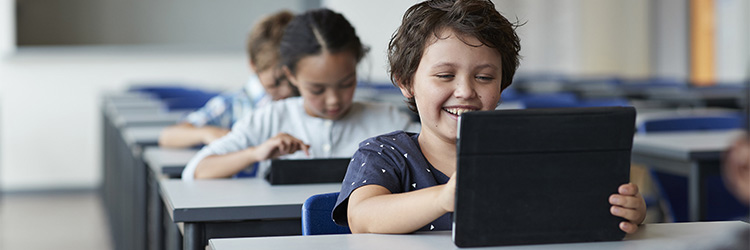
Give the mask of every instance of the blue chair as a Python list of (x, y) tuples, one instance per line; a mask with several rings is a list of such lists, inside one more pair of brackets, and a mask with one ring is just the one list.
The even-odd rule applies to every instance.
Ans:
[(524, 108), (549, 108), (570, 107), (575, 105), (578, 101), (576, 95), (572, 93), (566, 92), (559, 92), (557, 93), (531, 94), (525, 95), (518, 98), (523, 104)]
[(249, 178), (254, 177), (258, 174), (257, 173), (259, 167), (259, 163), (257, 162), (252, 165), (252, 166), (245, 169), (244, 169), (233, 176), (233, 178)]
[(139, 85), (137, 86), (133, 86), (129, 88), (129, 91), (134, 92), (146, 93), (154, 95), (160, 99), (174, 98), (184, 96), (188, 93), (192, 92), (194, 90), (182, 86), (174, 85)]
[(330, 193), (314, 195), (308, 198), (304, 203), (302, 207), (302, 235), (345, 234), (351, 233), (348, 227), (343, 227), (336, 224), (331, 217), (331, 214), (337, 199), (340, 192)]
[(574, 104), (572, 107), (600, 107), (623, 106), (631, 106), (627, 99), (621, 98), (599, 98), (595, 99), (588, 99), (582, 100)]
[(712, 130), (723, 130), (741, 128), (743, 123), (743, 118), (737, 114), (720, 114), (718, 115), (685, 117), (678, 117), (659, 119), (648, 120), (638, 126), (637, 131), (639, 133), (655, 132), (678, 131)]
[(155, 96), (163, 102), (169, 111), (178, 110), (194, 110), (204, 106), (207, 101), (219, 94), (218, 92), (206, 91), (199, 89), (180, 86), (160, 85), (145, 85), (143, 86), (134, 86), (128, 89), (129, 91), (134, 92), (146, 93)]
[[(637, 132), (642, 134), (654, 132), (704, 130), (721, 130), (741, 128), (743, 123), (743, 117), (738, 114), (728, 114), (724, 115), (685, 117), (664, 118), (645, 121), (637, 127)], [(665, 208), (672, 216), (673, 222), (689, 222), (687, 193), (688, 181), (685, 177), (657, 171), (651, 169), (650, 172), (658, 193), (664, 202)], [(711, 205), (706, 212), (706, 220), (733, 220), (747, 215), (748, 207), (737, 201), (725, 187), (721, 175), (707, 177), (706, 183), (707, 203)]]
[(219, 94), (215, 92), (207, 92), (199, 90), (193, 90), (181, 93), (184, 95), (177, 97), (163, 98), (162, 100), (166, 105), (168, 110), (172, 111), (175, 110), (194, 110), (202, 107), (212, 98)]

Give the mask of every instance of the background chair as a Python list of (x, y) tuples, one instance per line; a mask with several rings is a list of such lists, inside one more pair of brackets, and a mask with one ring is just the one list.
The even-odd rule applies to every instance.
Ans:
[[(734, 129), (741, 128), (743, 124), (743, 118), (740, 114), (726, 114), (681, 117), (660, 118), (644, 121), (637, 126), (637, 132), (642, 134), (656, 132), (679, 131), (697, 131)], [(687, 194), (688, 183), (686, 177), (657, 171), (650, 169), (651, 177), (667, 211), (671, 216), (672, 222), (689, 222)], [(706, 220), (733, 220), (747, 215), (749, 208), (737, 201), (725, 187), (721, 175), (707, 177), (706, 183), (707, 203), (712, 205), (707, 208)]]
[(529, 94), (523, 95), (517, 99), (523, 104), (524, 108), (550, 108), (569, 107), (575, 105), (578, 101), (576, 95), (572, 93), (568, 92), (557, 92), (555, 93)]
[(339, 192), (330, 193), (314, 195), (307, 199), (302, 206), (302, 235), (309, 235), (332, 234), (346, 234), (351, 233), (348, 227), (343, 227), (336, 224), (331, 217), (332, 211), (337, 199)]
[(144, 85), (140, 86), (136, 86), (129, 88), (129, 91), (134, 92), (146, 93), (155, 96), (163, 102), (164, 102), (169, 111), (178, 110), (194, 110), (203, 106), (211, 98), (219, 94), (218, 92), (208, 91), (200, 89), (180, 86), (162, 85)]

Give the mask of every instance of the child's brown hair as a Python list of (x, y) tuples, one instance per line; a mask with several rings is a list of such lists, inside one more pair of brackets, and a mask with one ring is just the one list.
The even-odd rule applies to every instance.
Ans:
[[(443, 39), (438, 34), (445, 29), (449, 29), (459, 35), (459, 40), (463, 36), (476, 37), (483, 45), (467, 44), (471, 46), (486, 46), (496, 49), (501, 56), (501, 67), (502, 71), (501, 84), (501, 89), (507, 88), (511, 83), (519, 62), (520, 41), (515, 31), (516, 25), (510, 22), (497, 11), (493, 3), (488, 0), (430, 0), (415, 5), (408, 9), (403, 17), (401, 25), (391, 38), (388, 49), (388, 58), (390, 65), (390, 73), (391, 81), (398, 87), (403, 87), (409, 89), (413, 86), (413, 77), (418, 67), (424, 51), (431, 39)], [(417, 112), (414, 96), (407, 100), (409, 107), (412, 111)]]
[(279, 66), (280, 61), (279, 48), (284, 32), (286, 25), (292, 20), (294, 16), (289, 10), (283, 10), (274, 14), (265, 17), (256, 23), (253, 27), (249, 35), (246, 49), (251, 63), (255, 65), (256, 73), (271, 69)]

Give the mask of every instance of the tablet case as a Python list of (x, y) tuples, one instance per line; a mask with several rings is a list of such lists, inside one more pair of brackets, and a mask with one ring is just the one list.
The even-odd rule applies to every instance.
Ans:
[(618, 186), (629, 182), (630, 156), (634, 131), (635, 109), (630, 107), (504, 110), (465, 113), (460, 117), (459, 124), (457, 179), (453, 232), (454, 243), (460, 247), (622, 240), (625, 234), (618, 225), (623, 219), (610, 214), (609, 196), (617, 192)]
[(271, 161), (271, 165), (265, 177), (267, 181), (273, 185), (284, 184), (301, 184), (324, 183), (342, 183), (347, 170), (351, 158), (321, 158), (319, 159), (275, 159)]

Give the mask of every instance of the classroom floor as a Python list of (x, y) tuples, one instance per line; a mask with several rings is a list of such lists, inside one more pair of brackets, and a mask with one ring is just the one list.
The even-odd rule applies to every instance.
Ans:
[(112, 246), (101, 200), (96, 191), (86, 191), (56, 192), (50, 193), (13, 193), (0, 195), (0, 249), (4, 250), (69, 249), (112, 249)]

